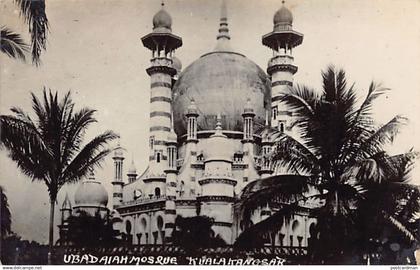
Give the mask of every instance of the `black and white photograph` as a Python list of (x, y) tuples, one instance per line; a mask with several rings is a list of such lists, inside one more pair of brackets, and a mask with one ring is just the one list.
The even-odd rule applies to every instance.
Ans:
[(129, 265), (250, 266), (277, 266), (299, 265), (306, 267), (325, 265), (408, 267), (417, 270), (420, 259), (420, 0), (24, 0), (0, 0), (0, 232), (0, 262), (2, 266), (109, 266)]

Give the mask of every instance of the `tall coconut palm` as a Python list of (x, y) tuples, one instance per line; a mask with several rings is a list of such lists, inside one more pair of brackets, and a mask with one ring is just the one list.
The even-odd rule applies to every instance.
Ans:
[[(407, 119), (401, 116), (396, 116), (384, 125), (377, 127), (372, 116), (372, 107), (375, 100), (388, 90), (372, 82), (366, 97), (361, 101), (359, 106), (354, 85), (348, 86), (343, 69), (338, 71), (332, 66), (322, 73), (323, 81), (323, 90), (319, 93), (305, 86), (299, 86), (292, 88), (282, 96), (282, 100), (291, 110), (295, 119), (294, 125), (300, 136), (294, 137), (287, 134), (273, 133), (272, 135), (276, 140), (271, 158), (275, 165), (287, 168), (294, 176), (282, 175), (256, 181), (245, 188), (240, 205), (246, 222), (252, 210), (276, 199), (286, 200), (289, 202), (273, 215), (245, 231), (238, 239), (237, 246), (252, 239), (256, 240), (261, 232), (274, 232), (307, 200), (319, 200), (321, 206), (312, 210), (318, 219), (318, 234), (323, 253), (318, 255), (325, 259), (328, 255), (338, 258), (349, 252), (357, 242), (353, 237), (356, 233), (360, 207), (365, 200), (372, 185), (381, 183), (394, 184), (402, 189), (414, 188), (400, 178), (392, 176), (407, 169), (418, 154), (412, 151), (396, 156), (389, 156), (385, 150), (385, 146), (392, 141)], [(387, 215), (382, 212), (387, 207), (383, 207), (376, 214), (392, 224), (397, 225), (395, 215), (390, 208)], [(311, 188), (318, 191), (315, 193), (308, 193)], [(395, 197), (391, 201), (396, 203)], [(400, 226), (400, 231), (405, 229)]]
[(10, 158), (17, 163), (19, 169), (34, 181), (43, 181), (48, 188), (50, 203), (49, 245), (51, 250), (53, 245), (54, 208), (58, 192), (63, 185), (76, 182), (87, 175), (90, 169), (100, 165), (103, 160), (111, 151), (107, 146), (109, 142), (118, 136), (111, 131), (107, 131), (97, 136), (82, 146), (86, 129), (96, 121), (94, 117), (95, 110), (85, 108), (75, 111), (75, 105), (71, 98), (70, 92), (66, 93), (63, 99), (58, 100), (58, 94), (43, 90), (43, 104), (32, 92), (32, 107), (35, 113), (34, 119), (20, 108), (15, 107), (11, 108), (13, 115), (0, 115), (1, 131), (1, 142), (8, 150)]

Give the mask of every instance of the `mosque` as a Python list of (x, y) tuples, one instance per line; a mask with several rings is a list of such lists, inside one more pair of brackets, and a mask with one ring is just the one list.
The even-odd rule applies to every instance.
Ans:
[[(89, 178), (81, 182), (75, 194), (73, 208), (67, 196), (62, 206), (62, 221), (59, 234), (66, 234), (66, 218), (79, 209), (92, 213), (99, 211), (102, 215), (110, 217), (114, 223), (114, 228), (120, 232), (124, 240), (133, 245), (171, 245), (176, 216), (189, 217), (199, 214), (214, 219), (212, 230), (228, 244), (233, 244), (244, 228), (234, 205), (239, 200), (242, 189), (255, 180), (282, 173), (281, 169), (275, 168), (266, 157), (274, 145), (270, 134), (273, 129), (279, 132), (293, 133), (292, 121), (294, 116), (281, 102), (280, 94), (293, 84), (293, 77), (298, 69), (294, 64), (293, 49), (302, 43), (303, 35), (292, 28), (293, 18), (291, 11), (283, 5), (275, 14), (273, 20), (273, 30), (262, 37), (262, 44), (272, 51), (272, 57), (268, 62), (267, 72), (231, 47), (226, 4), (223, 2), (215, 49), (202, 56), (183, 70), (179, 59), (175, 57), (175, 51), (182, 46), (182, 38), (172, 33), (172, 18), (164, 6), (153, 16), (153, 31), (142, 38), (143, 47), (151, 51), (150, 67), (145, 70), (150, 77), (150, 102), (149, 163), (145, 171), (138, 175), (133, 162), (129, 167), (127, 177), (123, 177), (124, 152), (122, 147), (118, 147), (113, 154), (115, 172), (113, 179), (112, 210), (108, 209), (108, 193), (92, 173)], [(281, 227), (276, 235), (267, 240), (269, 245), (300, 247), (306, 247), (316, 220), (310, 213), (310, 206), (302, 205), (301, 210), (288, 222)], [(251, 220), (255, 224), (276, 212), (276, 207), (272, 205), (253, 211)]]

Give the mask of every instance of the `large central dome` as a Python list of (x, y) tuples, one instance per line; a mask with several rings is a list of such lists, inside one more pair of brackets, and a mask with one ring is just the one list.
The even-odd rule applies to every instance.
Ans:
[(216, 125), (216, 116), (220, 113), (222, 117), (222, 128), (226, 130), (243, 131), (243, 124), (242, 113), (249, 97), (255, 113), (255, 129), (264, 125), (266, 114), (266, 109), (270, 109), (270, 82), (268, 77), (263, 70), (254, 63), (241, 54), (225, 51), (216, 51), (204, 55), (190, 65), (181, 73), (177, 82), (174, 86), (174, 117), (176, 133), (180, 135), (186, 134), (186, 122), (185, 113), (192, 99), (195, 101), (198, 109), (198, 130), (214, 130)]
[(198, 130), (215, 130), (217, 115), (221, 114), (222, 130), (243, 131), (243, 120), (242, 115), (248, 99), (255, 113), (254, 124), (256, 130), (265, 125), (266, 111), (271, 111), (271, 87), (269, 78), (263, 70), (243, 55), (235, 52), (231, 48), (227, 18), (226, 3), (223, 1), (221, 12), (220, 23), (215, 50), (202, 56), (187, 67), (180, 75), (173, 89), (173, 100), (175, 131), (180, 137), (186, 133), (186, 119), (185, 114), (190, 103), (194, 99), (198, 113)]

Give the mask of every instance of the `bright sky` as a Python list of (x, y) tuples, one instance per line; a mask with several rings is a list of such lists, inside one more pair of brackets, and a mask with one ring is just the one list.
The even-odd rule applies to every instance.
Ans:
[[(149, 78), (145, 71), (149, 64), (150, 52), (142, 47), (140, 38), (152, 30), (152, 17), (160, 8), (160, 1), (152, 0), (46, 0), (47, 14), (50, 24), (47, 50), (42, 56), (43, 65), (39, 68), (0, 55), (0, 114), (7, 114), (11, 106), (19, 106), (30, 112), (30, 92), (40, 95), (44, 86), (58, 91), (62, 96), (67, 90), (72, 90), (74, 100), (79, 107), (88, 106), (98, 110), (96, 116), (99, 122), (88, 131), (87, 139), (109, 128), (121, 134), (121, 144), (128, 149), (125, 171), (133, 157), (139, 173), (147, 166)], [(413, 146), (420, 150), (420, 122), (418, 106), (420, 95), (420, 0), (304, 0), (288, 0), (286, 4), (294, 14), (294, 28), (304, 34), (303, 44), (294, 50), (295, 62), (300, 67), (294, 82), (310, 85), (319, 89), (321, 85), (320, 71), (330, 64), (345, 68), (350, 82), (354, 81), (363, 96), (371, 80), (377, 80), (393, 90), (379, 102), (375, 115), (379, 122), (385, 122), (397, 114), (408, 116), (411, 121), (391, 150), (395, 152), (407, 150)], [(48, 242), (48, 192), (42, 183), (33, 183), (19, 172), (3, 151), (0, 155), (0, 183), (6, 189), (13, 216), (13, 230), (27, 239)], [(184, 46), (176, 52), (184, 67), (214, 47), (218, 26), (220, 2), (208, 0), (166, 0), (166, 8), (173, 17), (173, 32), (182, 37)], [(261, 37), (272, 30), (272, 17), (281, 5), (281, 0), (228, 0), (229, 24), (233, 47), (255, 62), (265, 70), (271, 51), (261, 45)], [(27, 29), (12, 0), (0, 0), (0, 25), (6, 25), (28, 38)], [(102, 171), (97, 171), (97, 177), (111, 191), (112, 160), (108, 158)], [(58, 206), (61, 206), (65, 191), (59, 194)], [(69, 187), (68, 192), (71, 197), (75, 187)], [(59, 223), (59, 214), (57, 210), (55, 225)]]

